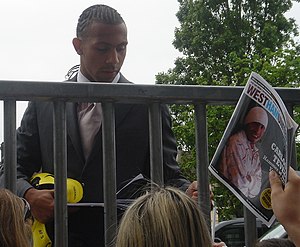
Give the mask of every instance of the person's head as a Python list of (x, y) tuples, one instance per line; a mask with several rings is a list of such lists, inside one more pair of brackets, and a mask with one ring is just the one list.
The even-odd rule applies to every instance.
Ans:
[(179, 189), (170, 187), (162, 188), (157, 187), (137, 199), (126, 211), (122, 217), (116, 241), (116, 247), (130, 247), (134, 246), (138, 247), (157, 246), (198, 247), (211, 246), (212, 244), (207, 225), (201, 212), (196, 202)]
[(264, 240), (260, 242), (257, 243), (255, 247), (295, 247), (294, 243), (288, 239), (277, 239), (273, 238), (275, 239), (270, 239)]
[(247, 138), (251, 143), (255, 143), (259, 141), (262, 137), (267, 127), (268, 123), (268, 117), (267, 113), (263, 108), (259, 107), (254, 107), (250, 109), (250, 110), (247, 114), (244, 120), (245, 130), (246, 136), (247, 134)]
[(73, 39), (73, 45), (78, 55), (80, 55), (80, 69), (84, 76), (91, 81), (111, 82), (120, 70), (123, 64), (126, 54), (127, 42), (127, 30), (125, 22), (119, 13), (114, 9), (105, 5), (93, 5), (83, 11), (79, 18), (76, 31), (77, 37)]
[(18, 197), (7, 189), (0, 189), (0, 247), (12, 247), (10, 246), (18, 247), (29, 247), (31, 243), (31, 226), (30, 211), (29, 204), (23, 199)]

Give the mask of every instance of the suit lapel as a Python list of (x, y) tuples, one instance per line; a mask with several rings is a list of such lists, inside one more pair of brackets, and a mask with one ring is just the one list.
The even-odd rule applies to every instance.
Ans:
[(77, 153), (79, 153), (82, 158), (83, 163), (84, 162), (84, 158), (83, 151), (81, 145), (81, 140), (79, 130), (77, 112), (77, 105), (76, 103), (68, 102), (66, 104), (66, 110), (67, 128), (68, 134)]
[[(100, 162), (99, 165), (102, 164), (102, 159), (103, 153), (97, 154), (97, 152), (101, 152), (103, 151), (102, 146), (102, 124), (98, 132), (95, 137), (91, 151), (91, 152), (87, 159), (87, 163), (94, 159), (96, 157), (101, 157), (100, 160), (97, 161)], [(101, 163), (100, 161), (101, 159)]]
[[(116, 127), (124, 120), (126, 116), (129, 112), (133, 106), (133, 104), (117, 104), (119, 103), (115, 104), (115, 113)], [(120, 78), (118, 82), (119, 83), (132, 83), (126, 79), (122, 74), (120, 74)]]
[[(81, 144), (81, 139), (79, 129), (77, 111), (77, 103), (70, 102), (66, 102), (66, 112), (67, 126), (68, 134), (74, 147), (74, 148), (81, 158), (83, 163), (85, 163), (85, 160)], [(69, 81), (76, 82), (77, 80), (77, 73), (70, 79), (66, 81)]]
[(115, 104), (115, 119), (116, 127), (118, 127), (126, 117), (126, 116), (130, 111), (133, 106), (132, 104)]

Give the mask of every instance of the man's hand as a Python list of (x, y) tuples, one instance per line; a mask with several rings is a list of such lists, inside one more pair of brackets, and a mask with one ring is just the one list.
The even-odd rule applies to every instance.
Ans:
[[(192, 198), (193, 199), (197, 201), (198, 199), (198, 192), (197, 187), (198, 189), (198, 185), (197, 181), (193, 181), (190, 185), (186, 191), (186, 194)], [(211, 203), (212, 203), (214, 195), (213, 194), (212, 189), (211, 191), (211, 186), (209, 186), (210, 194)]]
[(198, 192), (197, 187), (198, 189), (198, 185), (197, 181), (193, 181), (189, 186), (187, 190), (186, 189), (186, 194), (192, 198), (192, 199), (197, 200), (198, 198)]
[(28, 190), (27, 190), (24, 196), (24, 197), (29, 203), (31, 208), (31, 212), (34, 218), (38, 220), (40, 222), (45, 224), (46, 223), (52, 220), (54, 216), (54, 190), (39, 190), (32, 188)]
[(224, 242), (221, 242), (217, 243), (213, 243), (212, 247), (226, 247), (226, 244)]

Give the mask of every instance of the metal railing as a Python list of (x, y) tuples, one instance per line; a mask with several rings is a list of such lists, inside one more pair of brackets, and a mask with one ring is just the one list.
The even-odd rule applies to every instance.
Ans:
[[(0, 82), (0, 100), (4, 101), (4, 152), (5, 186), (15, 192), (16, 189), (16, 101), (52, 101), (54, 105), (54, 167), (56, 182), (55, 201), (55, 246), (67, 247), (67, 216), (66, 185), (65, 181), (67, 176), (66, 163), (66, 125), (65, 108), (66, 102), (101, 102), (103, 109), (103, 145), (104, 165), (103, 169), (105, 224), (106, 247), (115, 236), (117, 219), (116, 212), (116, 184), (115, 171), (116, 173), (114, 114), (114, 103), (140, 103), (149, 105), (150, 163), (151, 179), (159, 184), (162, 180), (162, 155), (161, 124), (159, 104), (190, 104), (194, 106), (195, 112), (195, 134), (197, 150), (197, 175), (199, 195), (199, 204), (208, 222), (210, 218), (208, 156), (208, 140), (206, 110), (206, 105), (222, 105), (235, 104), (240, 96), (243, 88), (239, 87), (211, 86), (155, 85), (126, 84), (90, 83), (58, 82), (1, 81)], [(276, 88), (278, 92), (292, 114), (293, 107), (300, 104), (300, 90), (289, 88)], [(246, 246), (252, 246), (257, 239), (255, 218), (249, 211), (245, 209), (246, 227)], [(297, 163), (294, 151), (293, 166)]]

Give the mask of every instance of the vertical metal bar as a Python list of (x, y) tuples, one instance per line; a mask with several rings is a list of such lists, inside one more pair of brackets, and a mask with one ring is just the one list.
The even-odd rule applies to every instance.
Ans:
[(244, 227), (245, 239), (245, 243), (246, 247), (250, 247), (255, 246), (255, 244), (257, 240), (257, 232), (256, 221), (256, 217), (244, 206), (243, 205), (244, 211), (244, 219), (245, 223)]
[(105, 237), (105, 246), (108, 247), (113, 245), (114, 238), (117, 230), (117, 215), (116, 192), (116, 156), (115, 133), (115, 111), (114, 104), (110, 102), (103, 102), (102, 105), (102, 120), (103, 154), (103, 172), (104, 194), (104, 215)]
[(0, 145), (1, 157), (0, 163), (3, 164), (4, 164), (4, 152), (3, 154), (4, 147), (4, 143), (3, 141)]
[(149, 107), (149, 127), (150, 149), (150, 170), (151, 180), (155, 183), (159, 185), (163, 185), (164, 184), (163, 175), (163, 162), (162, 139), (162, 126), (161, 113), (160, 104), (158, 103), (152, 103)]
[(210, 216), (211, 206), (210, 199), (209, 180), (209, 176), (208, 167), (209, 163), (208, 152), (208, 137), (207, 133), (206, 110), (206, 104), (202, 103), (200, 104), (194, 104), (195, 114), (195, 127), (196, 149), (196, 160), (197, 170), (198, 192), (198, 202), (207, 222), (210, 230)]
[(16, 172), (16, 135), (16, 100), (8, 100), (4, 102), (4, 186), (10, 190), (14, 193), (16, 193), (16, 177), (17, 179)]
[(68, 224), (67, 217), (68, 219), (67, 208), (67, 181), (66, 183), (67, 175), (67, 157), (66, 124), (66, 110), (65, 102), (58, 101), (54, 103), (53, 123), (54, 147), (54, 165), (55, 187), (55, 247), (68, 247)]

